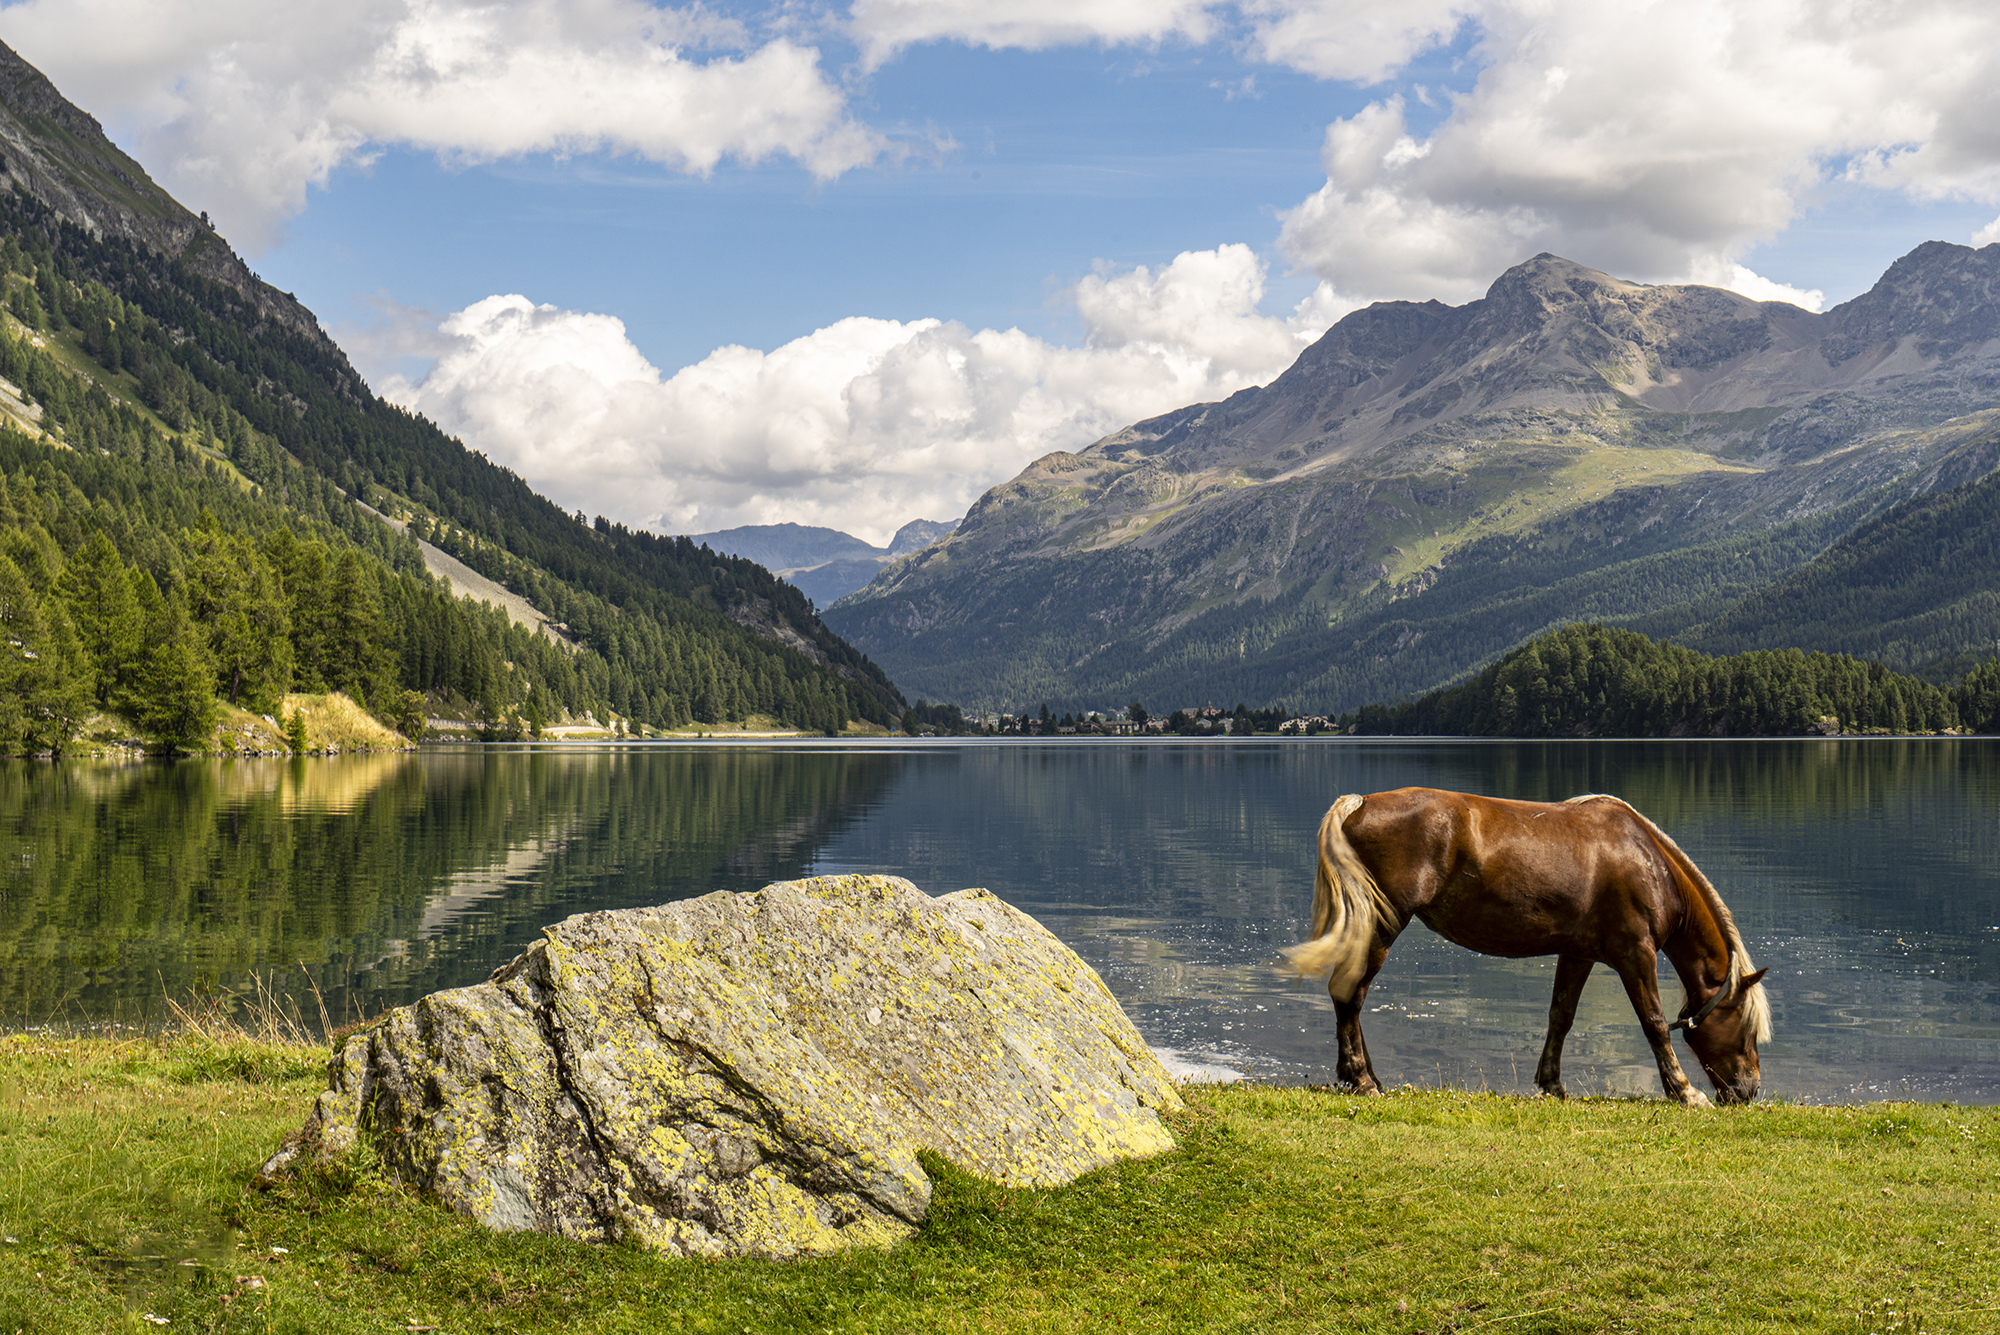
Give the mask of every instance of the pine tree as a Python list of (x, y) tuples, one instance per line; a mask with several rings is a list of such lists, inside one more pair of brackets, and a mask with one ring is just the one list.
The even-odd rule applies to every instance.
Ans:
[(35, 646), (40, 637), (39, 602), (27, 578), (10, 558), (0, 552), (0, 749), (12, 751), (18, 746), (27, 720), (25, 698), (35, 663)]
[(37, 620), (33, 660), (18, 679), (21, 715), (20, 735), (22, 750), (33, 753), (47, 751), (58, 756), (65, 752), (93, 711), (94, 695), (87, 655), (71, 621), (59, 600), (44, 599)]
[(1979, 665), (1966, 673), (1961, 684), (1953, 693), (1960, 718), (1966, 728), (1983, 733), (2000, 732), (2000, 660), (1993, 660)]
[(10, 310), (22, 324), (33, 330), (41, 330), (47, 327), (41, 304), (32, 286), (23, 285), (15, 288), (9, 302)]
[(200, 527), (181, 535), (187, 556), (189, 614), (208, 631), (209, 647), (217, 673), (217, 690), (232, 703), (266, 714), (274, 712), (292, 679), (292, 651), (288, 610), (276, 575), (246, 535), (225, 533), (213, 515), (204, 511)]
[(160, 615), (149, 635), (149, 645), (134, 702), (134, 720), (142, 731), (169, 754), (205, 747), (215, 724), (215, 667), (202, 637), (190, 621), (185, 605), (178, 592), (164, 600)]
[[(403, 736), (413, 741), (420, 739), (427, 728), (427, 703), (422, 693), (406, 689), (397, 696), (390, 710), (390, 722)], [(538, 714), (533, 719), (535, 737), (541, 736), (541, 720)]]
[(94, 693), (100, 705), (109, 705), (113, 698), (133, 686), (143, 651), (144, 620), (127, 568), (109, 539), (100, 529), (65, 568), (59, 582), (87, 658)]
[(378, 588), (363, 554), (350, 549), (336, 559), (328, 581), (328, 601), (330, 606), (321, 674), (331, 689), (344, 691), (357, 700), (388, 697), (390, 671), (382, 638), (383, 610)]
[(326, 677), (334, 655), (337, 607), (329, 587), (327, 550), (322, 543), (301, 541), (289, 528), (281, 528), (265, 539), (261, 551), (280, 581), (287, 608), (294, 659), (294, 679), (297, 689), (315, 694), (332, 689)]

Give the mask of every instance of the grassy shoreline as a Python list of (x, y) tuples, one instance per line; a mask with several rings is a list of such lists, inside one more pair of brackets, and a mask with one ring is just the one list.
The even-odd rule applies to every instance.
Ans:
[(0, 1330), (437, 1331), (627, 1330), (746, 1331), (1504, 1331), (1717, 1330), (1976, 1331), (2000, 1326), (2000, 1108), (1913, 1104), (1685, 1111), (1656, 1100), (1548, 1101), (1438, 1090), (1364, 1099), (1305, 1088), (1198, 1087), (1175, 1127), (1182, 1148), (1155, 1160), (1112, 1167), (1056, 1191), (1007, 1191), (938, 1165), (933, 1217), (915, 1240), (894, 1250), (806, 1262), (693, 1262), (479, 1229), (353, 1165), (266, 1191), (250, 1185), (256, 1166), (301, 1119), (322, 1081), (324, 1048), (199, 1028), (159, 1037), (4, 1035), (0, 1052)]

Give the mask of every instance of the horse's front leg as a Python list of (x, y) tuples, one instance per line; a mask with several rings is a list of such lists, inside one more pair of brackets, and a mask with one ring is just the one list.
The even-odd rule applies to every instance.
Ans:
[(1536, 1073), (1537, 1086), (1545, 1093), (1559, 1099), (1566, 1098), (1566, 1091), (1561, 1081), (1561, 1054), (1565, 1039), (1572, 1026), (1580, 996), (1594, 962), (1587, 959), (1559, 957), (1549, 1015), (1549, 1028)]
[(1688, 1080), (1678, 1060), (1660, 1003), (1657, 975), (1657, 951), (1647, 947), (1641, 957), (1614, 962), (1658, 1064), (1665, 1096), (1689, 1107), (1712, 1107), (1711, 1099)]

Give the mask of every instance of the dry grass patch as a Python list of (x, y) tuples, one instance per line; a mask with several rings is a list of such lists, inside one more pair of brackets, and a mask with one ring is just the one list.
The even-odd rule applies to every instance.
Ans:
[(352, 699), (342, 692), (324, 694), (289, 694), (285, 696), (279, 721), (281, 725), (295, 714), (302, 714), (305, 721), (306, 749), (312, 751), (347, 751), (381, 749), (402, 749), (410, 744), (406, 738), (376, 720)]

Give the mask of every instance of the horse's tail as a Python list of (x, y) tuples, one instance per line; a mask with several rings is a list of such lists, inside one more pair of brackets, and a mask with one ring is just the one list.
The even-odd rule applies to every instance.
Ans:
[[(1734, 992), (1742, 979), (1756, 970), (1729, 909), (1707, 877), (1675, 841), (1648, 818), (1622, 799), (1608, 795), (1589, 794), (1567, 799), (1570, 804), (1609, 800), (1625, 808), (1645, 829), (1667, 859), (1698, 892), (1723, 932), (1729, 951), (1727, 990)], [(1769, 1003), (1760, 980), (1749, 988), (1741, 1005), (1758, 1043), (1767, 1041), (1772, 1033)]]
[(1312, 929), (1313, 939), (1283, 950), (1286, 969), (1301, 977), (1327, 976), (1328, 993), (1337, 1001), (1351, 1001), (1362, 979), (1378, 925), (1395, 923), (1395, 916), (1382, 891), (1343, 832), (1344, 820), (1363, 806), (1363, 796), (1350, 793), (1339, 798), (1328, 811), (1319, 828)]

